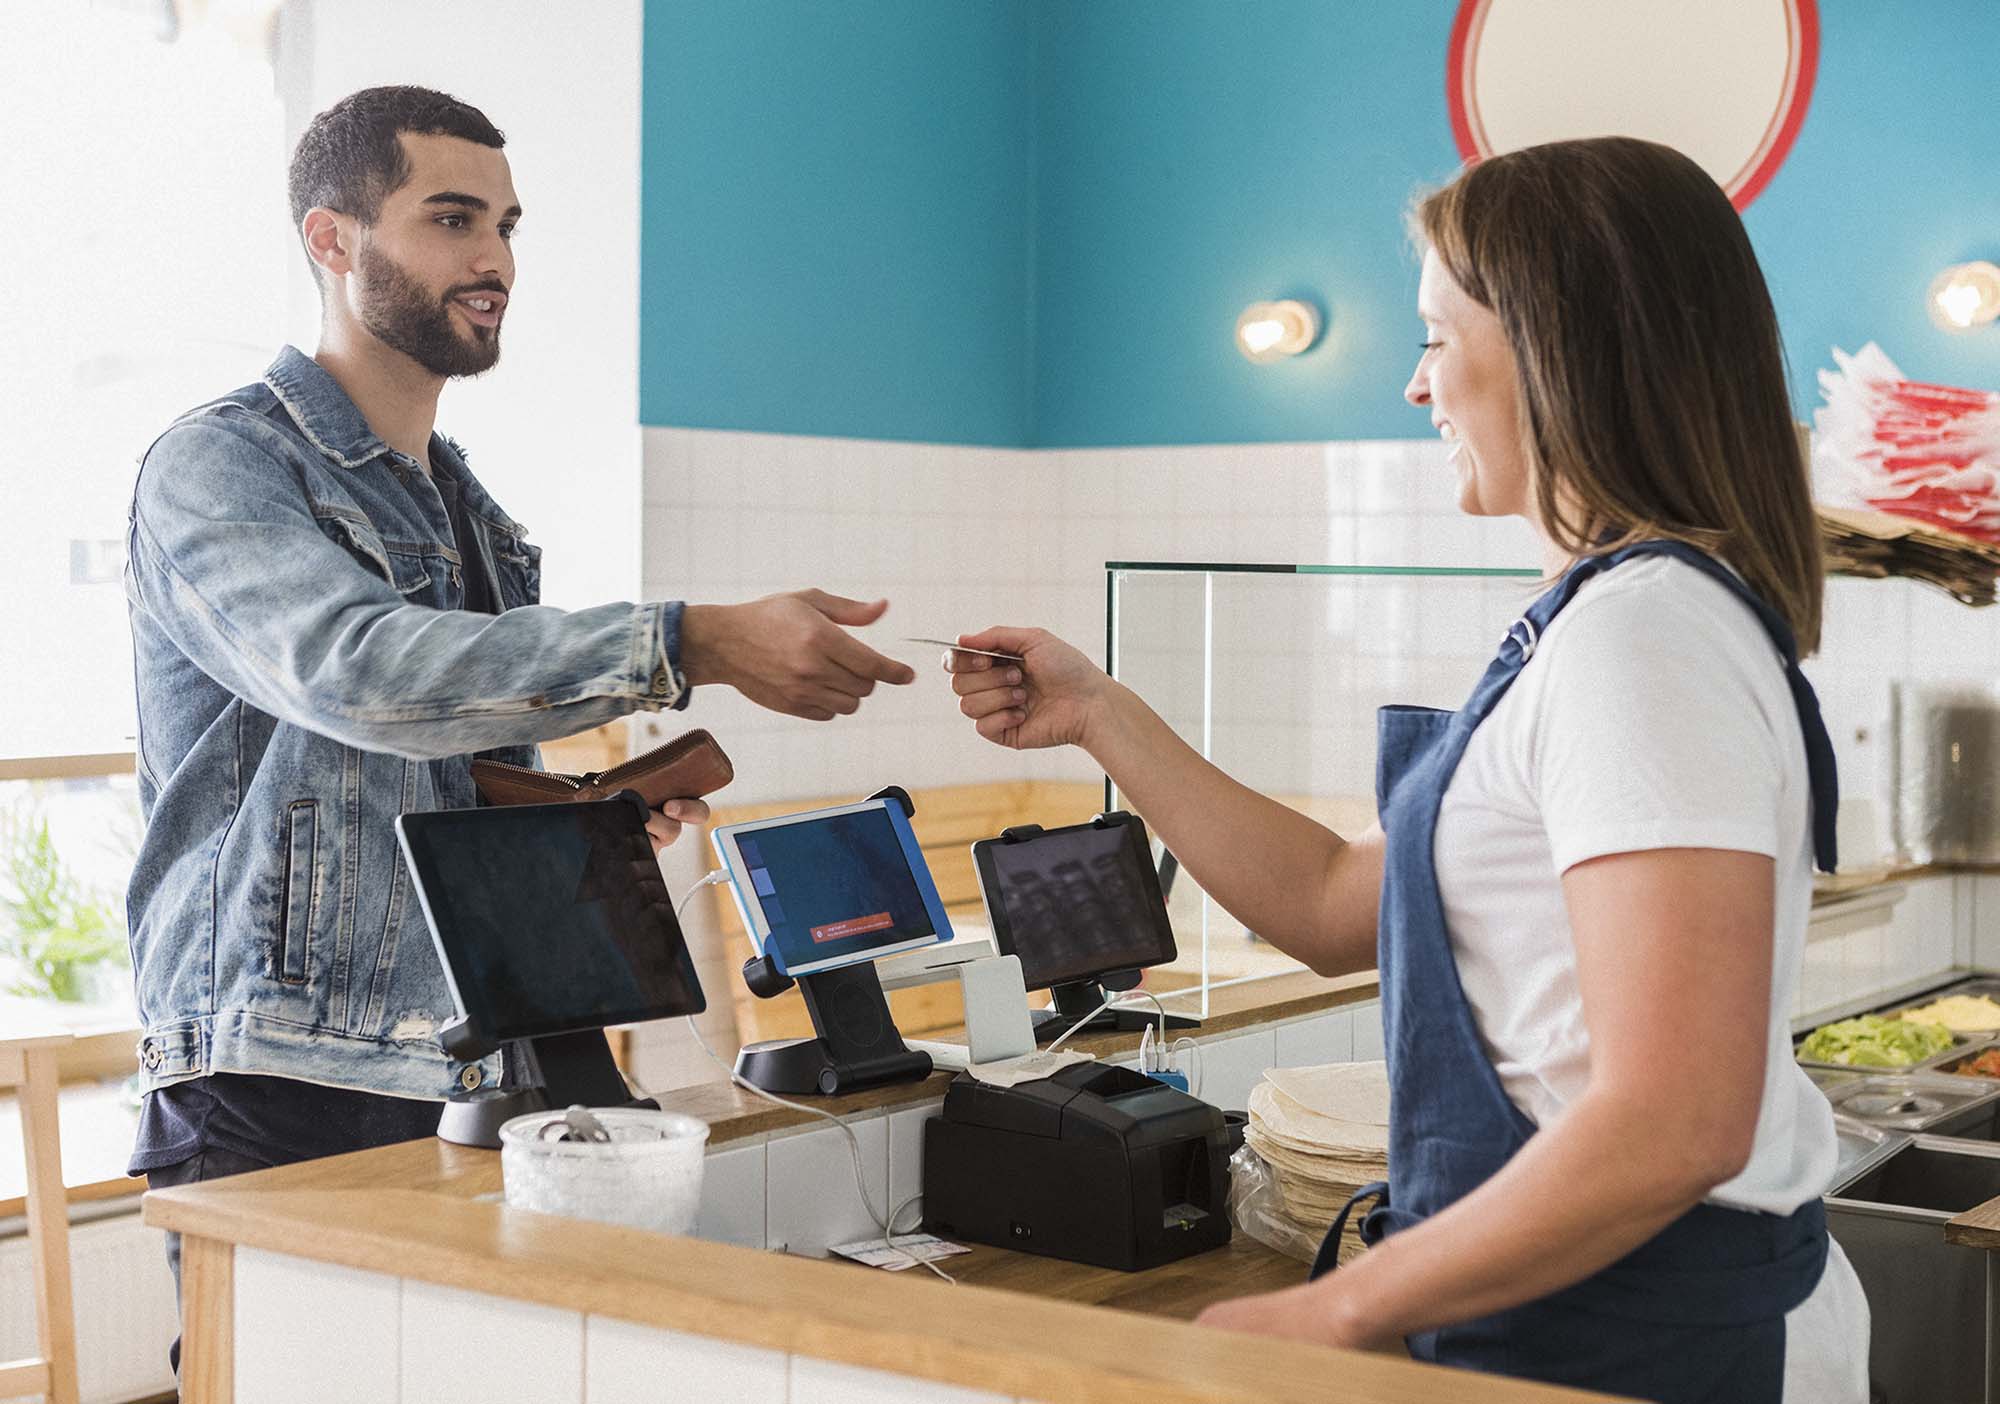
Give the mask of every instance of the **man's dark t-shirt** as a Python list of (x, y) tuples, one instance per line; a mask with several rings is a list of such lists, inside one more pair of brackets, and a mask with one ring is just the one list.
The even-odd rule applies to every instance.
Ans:
[[(268, 1165), (284, 1164), (430, 1136), (436, 1131), (441, 1105), (435, 1101), (394, 1097), (264, 1075), (215, 1073), (157, 1089), (145, 1096), (134, 1149), (126, 1173), (137, 1175), (182, 1163), (210, 1146)], [(494, 595), (483, 571), (469, 562), (461, 571), (465, 593), (462, 608), (494, 614)], [(454, 542), (464, 544), (471, 538), (456, 481), (441, 473), (434, 480), (449, 515)]]

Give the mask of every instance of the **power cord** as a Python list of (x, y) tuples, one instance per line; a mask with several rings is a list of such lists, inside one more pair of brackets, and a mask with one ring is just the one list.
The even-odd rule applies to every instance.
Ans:
[(1115, 993), (1107, 996), (1105, 1000), (1098, 1006), (1073, 1024), (1049, 1045), (1047, 1051), (1052, 1054), (1066, 1041), (1099, 1014), (1109, 1008), (1116, 997)]
[[(919, 1263), (946, 1282), (956, 1285), (958, 1281), (931, 1262), (901, 1248), (894, 1242), (893, 1224), (903, 1211), (922, 1198), (921, 1192), (909, 1196), (884, 1217), (876, 1212), (866, 1181), (858, 1138), (850, 1125), (840, 1117), (821, 1108), (778, 1096), (742, 1077), (713, 1050), (699, 1028), (694, 1016), (689, 1015), (686, 1022), (698, 1045), (735, 1086), (768, 1102), (831, 1122), (846, 1137), (858, 1191), (864, 1207), (882, 1234), (885, 1248)], [(676, 907), (677, 923), (689, 903), (703, 888), (728, 880), (727, 870), (719, 869), (707, 874), (686, 893)]]
[[(1159, 999), (1150, 991), (1141, 988), (1135, 991), (1138, 996), (1151, 1003), (1157, 1015), (1158, 1020), (1157, 1039), (1158, 1045), (1164, 1048), (1167, 1044), (1167, 1015)], [(1123, 1003), (1112, 1005), (1114, 1010), (1132, 1007), (1128, 1004)]]
[[(1158, 1017), (1158, 1037), (1153, 1046), (1159, 1050), (1163, 1065), (1161, 1070), (1172, 1070), (1184, 1047), (1192, 1054), (1192, 1069), (1189, 1076), (1189, 1094), (1199, 1097), (1202, 1080), (1201, 1047), (1191, 1036), (1184, 1035), (1168, 1043), (1166, 1013), (1159, 999), (1150, 991), (1140, 989), (1135, 992), (1140, 998), (1151, 1003)], [(1115, 1009), (1132, 1007), (1128, 1002), (1111, 1006)], [(1143, 1067), (1140, 1071), (1152, 1071)]]

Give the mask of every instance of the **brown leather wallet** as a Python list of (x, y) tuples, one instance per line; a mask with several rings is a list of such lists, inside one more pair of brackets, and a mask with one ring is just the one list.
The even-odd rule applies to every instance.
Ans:
[(541, 771), (490, 760), (474, 760), (470, 773), (483, 797), (492, 805), (543, 804), (600, 800), (626, 789), (639, 793), (650, 807), (658, 808), (671, 799), (700, 797), (726, 786), (733, 778), (733, 765), (710, 733), (703, 728), (688, 732), (668, 743), (606, 770), (578, 775)]

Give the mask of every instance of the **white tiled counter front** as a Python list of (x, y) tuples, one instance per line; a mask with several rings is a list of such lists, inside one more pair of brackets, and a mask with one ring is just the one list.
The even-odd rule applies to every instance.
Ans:
[[(680, 1404), (690, 1400), (735, 1404), (1013, 1404), (1014, 1398), (651, 1326), (250, 1249), (236, 1254), (236, 1399), (287, 1404), (586, 1404)], [(339, 1323), (339, 1330), (300, 1330), (301, 1322)]]

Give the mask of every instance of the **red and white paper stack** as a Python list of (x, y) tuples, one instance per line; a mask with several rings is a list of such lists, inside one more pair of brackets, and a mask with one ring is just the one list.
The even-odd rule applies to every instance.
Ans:
[(1821, 497), (1836, 504), (1872, 508), (1987, 542), (2000, 543), (2000, 393), (1908, 381), (1880, 347), (1871, 342), (1852, 357), (1835, 348), (1837, 370), (1818, 373), (1825, 402), (1815, 413), (1815, 464)]

